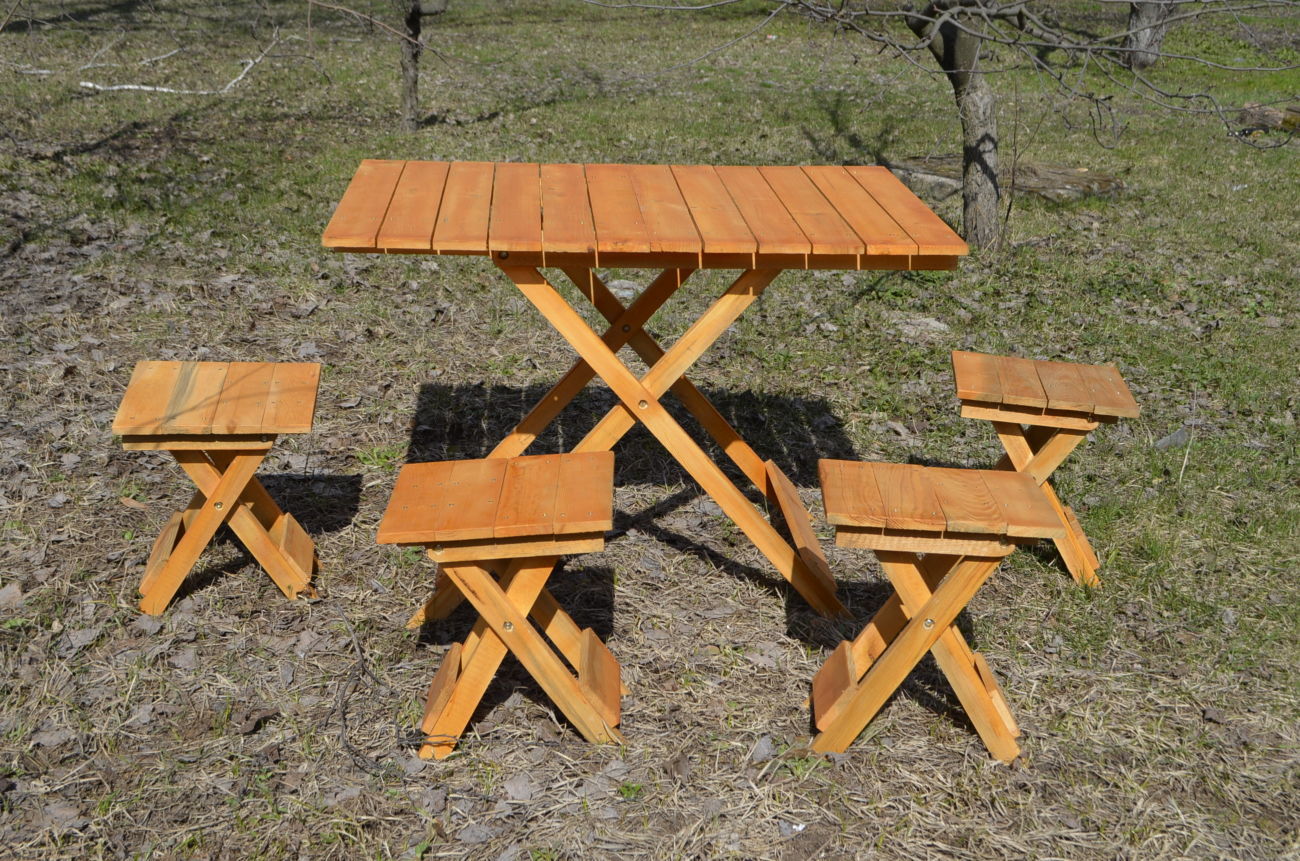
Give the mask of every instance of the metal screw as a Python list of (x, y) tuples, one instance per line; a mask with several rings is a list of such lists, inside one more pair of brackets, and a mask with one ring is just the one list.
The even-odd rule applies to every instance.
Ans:
[(644, 410), (644, 409), (648, 408), (648, 402), (645, 400), (641, 400), (638, 404), (639, 408)]
[(498, 259), (507, 259), (509, 256), (509, 252), (505, 251), (498, 252)]
[(924, 628), (929, 629), (934, 626), (934, 620), (928, 618), (924, 620), (923, 625)]
[(439, 544), (435, 544), (432, 548), (433, 552), (438, 553), (443, 552), (443, 545)]
[(514, 626), (512, 622), (506, 621), (503, 625), (503, 629), (508, 632), (514, 631)]
[(623, 325), (622, 327), (622, 331), (626, 333), (626, 332), (630, 332), (630, 325)]
[(214, 508), (217, 510), (223, 510), (223, 502), (218, 501), (214, 503)]

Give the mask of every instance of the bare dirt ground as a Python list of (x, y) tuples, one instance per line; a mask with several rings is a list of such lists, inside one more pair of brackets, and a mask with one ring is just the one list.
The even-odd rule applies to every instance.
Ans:
[[(1061, 469), (1059, 485), (1105, 558), (1103, 590), (1076, 588), (1049, 549), (1015, 553), (959, 621), (999, 675), (1023, 730), (1024, 757), (1010, 768), (990, 761), (937, 667), (927, 658), (845, 756), (809, 756), (808, 682), (827, 654), (889, 595), (869, 554), (832, 549), (826, 524), (817, 522), (855, 622), (832, 624), (812, 612), (645, 432), (633, 431), (617, 450), (616, 528), (604, 552), (568, 559), (552, 583), (561, 603), (605, 640), (624, 668), (624, 748), (587, 745), (510, 658), (454, 757), (435, 763), (415, 758), (423, 693), (442, 655), (473, 623), (468, 610), (414, 633), (402, 625), (431, 587), (433, 567), (413, 553), (374, 545), (374, 532), (401, 462), (483, 455), (568, 366), (573, 356), (486, 262), (329, 256), (315, 242), (359, 154), (596, 159), (604, 144), (564, 143), (558, 115), (432, 128), (428, 144), (358, 130), (387, 118), (329, 104), (312, 121), (274, 101), (296, 80), (288, 62), (239, 99), (205, 107), (153, 102), (130, 122), (79, 119), (76, 134), (20, 104), (1, 161), (0, 328), (0, 853), (12, 857), (409, 858), (1295, 857), (1300, 848), (1300, 708), (1297, 704), (1295, 242), (1281, 230), (1258, 231), (1281, 207), (1267, 195), (1296, 162), (1212, 144), (1254, 196), (1201, 174), (1203, 190), (1153, 172), (1134, 196), (1073, 208), (1030, 207), (1019, 249), (937, 276), (787, 272), (690, 375), (763, 455), (779, 461), (817, 512), (816, 459), (830, 456), (987, 466), (999, 451), (990, 429), (959, 418), (946, 362), (952, 348), (1118, 363), (1144, 407), (1143, 418), (1104, 428)], [(313, 434), (281, 438), (260, 475), (318, 542), (320, 601), (289, 603), (228, 536), (211, 547), (171, 608), (157, 619), (135, 610), (137, 581), (154, 536), (191, 489), (166, 455), (120, 451), (108, 428), (134, 362), (146, 358), (320, 361), (325, 367)], [(614, 401), (594, 385), (536, 449), (564, 450)], [(726, 280), (702, 276), (651, 327), (669, 342)], [(779, 143), (745, 139), (742, 161), (818, 160), (794, 125)], [(1176, 234), (1175, 209), (1205, 212), (1207, 253), (1188, 253), (1177, 235), (1150, 242), (1148, 225)], [(43, 110), (100, 111), (102, 104), (11, 75)], [(644, 160), (707, 160), (695, 143), (668, 138), (631, 144)], [(355, 51), (355, 30), (340, 29), (339, 53)], [(630, 132), (655, 128), (653, 103)], [(1205, 156), (1174, 151), (1187, 172)], [(454, 116), (482, 115), (472, 98)], [(609, 273), (644, 285), (646, 273)]]

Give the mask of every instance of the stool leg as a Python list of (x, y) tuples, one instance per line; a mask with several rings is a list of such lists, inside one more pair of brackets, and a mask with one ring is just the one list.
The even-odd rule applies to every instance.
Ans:
[[(484, 618), (493, 636), (483, 636), (462, 669), (462, 676), (466, 673), (470, 664), (495, 641), (503, 643), (546, 692), (551, 699), (589, 741), (596, 743), (623, 740), (617, 730), (605, 723), (574, 677), (527, 620), (527, 609), (522, 609), (504, 593), (485, 568), (476, 565), (448, 566), (447, 573)], [(547, 577), (552, 565), (546, 565)]]
[[(996, 705), (977, 668), (975, 655), (955, 625), (949, 625), (931, 649), (942, 671), (953, 687), (969, 718), (992, 755), (997, 759), (1007, 762), (1013, 761), (1020, 752), (1015, 740), (1016, 730), (1004, 720), (1001, 709)], [(902, 597), (906, 609), (917, 610), (930, 598), (931, 591), (913, 554), (895, 553), (880, 551), (878, 555), (883, 569)], [(958, 563), (959, 558), (926, 556), (926, 563), (947, 572)]]
[(939, 639), (1000, 562), (1001, 558), (980, 558), (964, 558), (920, 607), (859, 682), (846, 691), (834, 717), (813, 740), (812, 748), (819, 752), (843, 752), (877, 713), (915, 666)]
[[(160, 614), (170, 602), (184, 579), (221, 524), (237, 510), (237, 501), (244, 487), (254, 474), (264, 455), (260, 452), (255, 454), (241, 454), (235, 456), (226, 472), (221, 474), (202, 505), (195, 513), (189, 527), (181, 537), (165, 563), (150, 583), (140, 605), (142, 612), (153, 615)], [(199, 451), (179, 450), (172, 453), (184, 468), (199, 463), (211, 468), (206, 456)]]
[[(296, 520), (280, 510), (256, 479), (250, 477), (229, 517), (229, 525), (236, 536), (287, 597), (294, 600), (302, 591), (314, 596), (309, 580), (315, 566), (314, 548)], [(238, 457), (252, 454), (238, 451), (220, 451), (203, 458), (188, 459), (180, 464), (202, 493), (212, 486)], [(282, 544), (273, 539), (269, 530), (281, 526), (286, 534), (293, 530), (293, 543), (301, 546), (301, 561), (296, 561), (288, 549), (289, 540)], [(259, 450), (255, 455), (259, 463), (266, 453)]]
[(1040, 486), (1045, 496), (1066, 529), (1066, 538), (1053, 541), (1067, 569), (1075, 581), (1085, 586), (1099, 586), (1096, 557), (1077, 523), (1066, 512), (1049, 481), (1050, 475), (1087, 436), (1087, 431), (1032, 426), (1027, 433), (1021, 425), (1004, 422), (992, 422), (1006, 452), (997, 468), (1024, 472), (1031, 475)]

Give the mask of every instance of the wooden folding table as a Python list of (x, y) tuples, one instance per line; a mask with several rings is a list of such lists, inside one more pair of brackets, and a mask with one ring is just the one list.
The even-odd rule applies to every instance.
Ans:
[[(804, 506), (780, 467), (756, 453), (684, 374), (784, 269), (904, 270), (954, 268), (967, 244), (885, 168), (872, 166), (742, 167), (593, 164), (547, 164), (366, 160), (361, 163), (323, 235), (323, 245), (336, 251), (479, 255), (488, 256), (578, 353), (577, 363), (488, 456), (519, 456), (592, 378), (599, 375), (621, 401), (574, 447), (576, 452), (608, 450), (637, 422), (642, 422), (813, 608), (829, 616), (845, 612)], [(697, 269), (740, 269), (737, 280), (666, 350), (643, 327)], [(781, 511), (790, 535), (782, 535), (660, 403), (671, 390), (754, 487)], [(629, 306), (618, 301), (597, 272), (601, 268), (651, 268), (663, 270)], [(593, 331), (540, 271), (541, 267), (560, 270), (611, 324), (602, 336)], [(445, 615), (461, 598), (451, 579), (441, 576), (434, 596), (415, 620)], [(628, 344), (650, 368), (640, 379), (615, 354)]]

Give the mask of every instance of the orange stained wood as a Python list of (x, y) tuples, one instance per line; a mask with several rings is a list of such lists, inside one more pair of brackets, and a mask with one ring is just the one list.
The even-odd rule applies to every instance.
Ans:
[(485, 541), (585, 534), (605, 531), (612, 527), (613, 452), (578, 453), (407, 464), (400, 472), (377, 535), (378, 543), (419, 543)]
[(892, 529), (944, 530), (947, 522), (942, 509), (925, 475), (924, 467), (902, 464), (876, 463), (874, 471), (877, 485), (885, 509), (886, 527)]
[(819, 475), (823, 493), (823, 502), (827, 521), (834, 525), (874, 528), (883, 528), (886, 524), (885, 509), (875, 480), (873, 463), (824, 459), (819, 462)]
[(836, 209), (830, 205), (826, 197), (800, 168), (791, 166), (762, 167), (759, 171), (810, 242), (812, 254), (859, 256), (866, 251), (865, 245)]
[(449, 164), (437, 162), (408, 162), (398, 181), (377, 237), (377, 246), (386, 250), (429, 251), (431, 247)]
[(492, 186), (495, 166), (491, 163), (455, 162), (449, 167), (432, 243), (431, 250), (441, 253), (457, 253), (486, 254), (488, 247), (488, 230), (493, 191)]
[(998, 404), (1002, 402), (1002, 392), (996, 366), (996, 356), (986, 354), (963, 351), (952, 351), (952, 360), (958, 397), (962, 400), (970, 400)]
[(547, 255), (577, 255), (560, 265), (587, 262), (597, 266), (599, 254), (619, 256), (615, 263), (651, 267), (660, 255), (681, 263), (693, 258), (707, 268), (951, 268), (968, 247), (954, 232), (884, 168), (827, 166), (795, 167), (710, 166), (597, 164), (593, 165), (363, 160), (323, 235), (323, 245), (337, 250), (455, 254), (520, 254), (520, 259), (545, 263)]
[(758, 255), (807, 255), (811, 249), (810, 242), (756, 167), (716, 167), (716, 171), (756, 240)]
[(757, 244), (743, 217), (712, 166), (679, 166), (675, 165), (671, 169), (701, 237), (704, 253), (712, 255), (747, 255), (752, 260)]
[(1076, 364), (1045, 361), (1037, 361), (1034, 366), (1048, 403), (1048, 409), (1088, 413), (1092, 412), (1093, 400)]
[(542, 252), (542, 219), (539, 165), (508, 163), (497, 165), (492, 197), (498, 203), (491, 207), (487, 246), (491, 252)]
[(649, 231), (644, 222), (630, 173), (630, 165), (585, 165), (589, 196), (597, 238), (597, 262), (602, 254), (629, 253), (648, 253), (652, 251)]
[(319, 378), (319, 365), (312, 363), (276, 363), (145, 361), (137, 364), (112, 426), (114, 434), (136, 436), (206, 436), (216, 434), (265, 434), (310, 432)]
[(1007, 522), (1006, 533), (1009, 537), (1063, 539), (1066, 533), (1063, 523), (1030, 475), (1010, 471), (982, 470), (980, 474)]
[(364, 250), (377, 249), (377, 236), (406, 162), (368, 159), (362, 161), (323, 234), (323, 246), (344, 250), (353, 249)]
[(924, 473), (944, 513), (948, 531), (952, 532), (1006, 535), (1007, 522), (999, 506), (988, 489), (980, 471), (966, 469), (930, 468)]
[(595, 256), (596, 238), (583, 166), (576, 164), (549, 165), (540, 167), (542, 228), (546, 252)]
[(642, 220), (649, 235), (652, 252), (671, 254), (690, 254), (698, 256), (702, 249), (702, 243), (689, 210), (670, 167), (663, 165), (643, 165), (630, 168), (630, 174), (642, 215)]
[(840, 166), (811, 166), (803, 169), (806, 173), (866, 244), (868, 253), (887, 255), (912, 255), (918, 253), (917, 244), (882, 205)]
[(1048, 400), (1032, 360), (1015, 357), (999, 356), (996, 363), (1002, 403), (1009, 405), (1043, 409), (1047, 407)]
[(1094, 402), (1094, 414), (1130, 418), (1139, 416), (1140, 409), (1131, 392), (1116, 369), (1109, 365), (1080, 365), (1080, 374)]
[(964, 255), (969, 252), (967, 244), (923, 202), (884, 166), (847, 166), (845, 171), (861, 185), (917, 245), (917, 254), (929, 256)]

